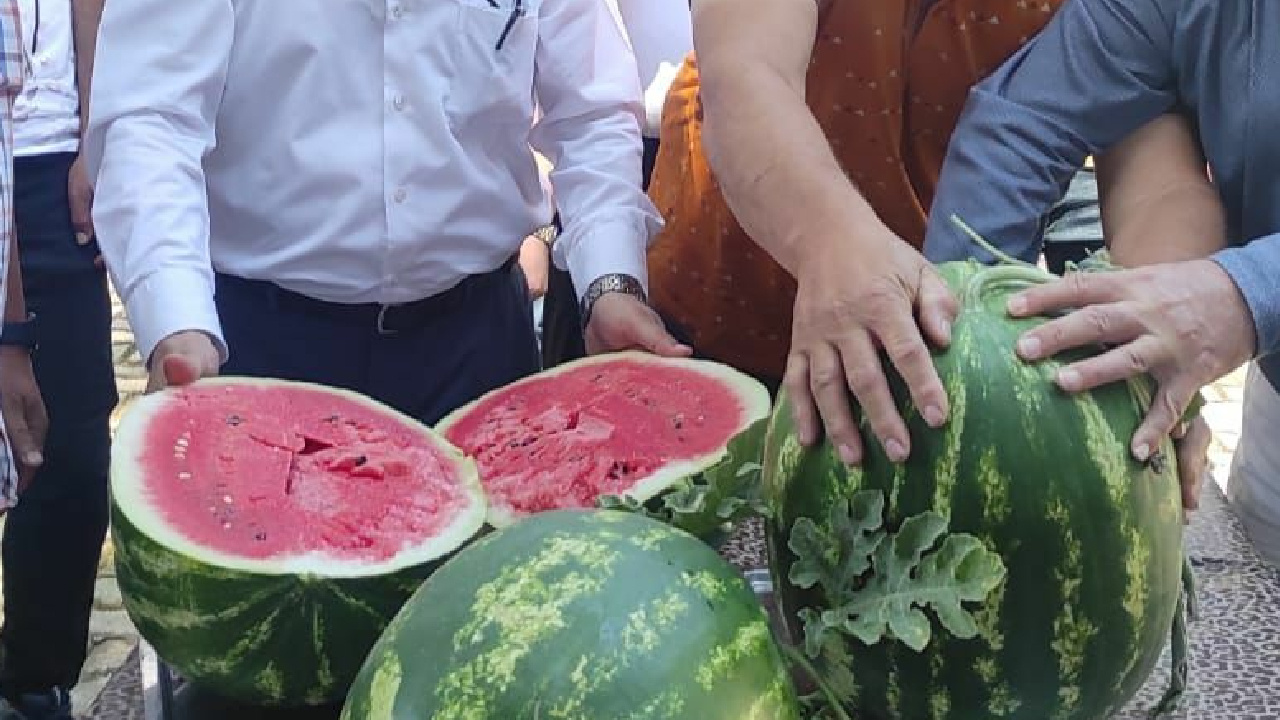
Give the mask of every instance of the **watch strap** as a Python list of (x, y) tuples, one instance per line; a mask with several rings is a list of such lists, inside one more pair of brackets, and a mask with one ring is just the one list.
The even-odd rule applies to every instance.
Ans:
[(589, 321), (595, 302), (602, 296), (612, 293), (620, 293), (630, 295), (644, 303), (648, 302), (647, 295), (640, 281), (634, 277), (626, 274), (616, 273), (602, 276), (591, 283), (581, 301), (581, 320), (584, 328)]
[(27, 319), (22, 321), (5, 321), (0, 329), (0, 346), (20, 347), (34, 350), (37, 345), (36, 326), (34, 313), (28, 313)]

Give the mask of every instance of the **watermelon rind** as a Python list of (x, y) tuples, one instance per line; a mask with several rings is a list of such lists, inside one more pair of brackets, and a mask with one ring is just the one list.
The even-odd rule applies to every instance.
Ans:
[[(866, 417), (858, 414), (867, 445), (861, 466), (847, 467), (827, 441), (810, 448), (799, 443), (785, 390), (778, 398), (765, 445), (762, 476), (769, 516), (766, 535), (776, 595), (784, 624), (796, 642), (802, 641), (825, 686), (852, 717), (947, 720), (1000, 717), (1016, 720), (1101, 720), (1122, 709), (1151, 674), (1169, 637), (1184, 643), (1182, 515), (1174, 448), (1166, 440), (1158, 450), (1165, 462), (1137, 462), (1127, 444), (1151, 403), (1149, 378), (1111, 384), (1077, 396), (1064, 393), (1052, 382), (1058, 368), (1098, 352), (1084, 349), (1036, 363), (1024, 363), (1015, 353), (1016, 338), (1045, 319), (1011, 319), (1004, 306), (1010, 294), (1037, 280), (1034, 268), (989, 267), (970, 261), (943, 264), (938, 269), (962, 303), (949, 348), (933, 356), (953, 409), (946, 427), (933, 431), (919, 415), (901, 378), (889, 372), (890, 386), (913, 440), (910, 459), (894, 464), (873, 439)], [(1001, 560), (1003, 579), (985, 594), (976, 593), (941, 614), (926, 599), (956, 600), (961, 581), (993, 579), (999, 569), (976, 562), (962, 567), (968, 575), (936, 584), (920, 601), (900, 592), (889, 605), (866, 593), (880, 572), (869, 565), (879, 546), (876, 531), (901, 532), (909, 518), (930, 513), (945, 519), (945, 537), (971, 537), (982, 544), (975, 557), (995, 555)], [(873, 523), (853, 505), (873, 502), (882, 496), (882, 515)], [(813, 582), (823, 569), (827, 583)]]
[[(724, 364), (702, 359), (664, 357), (638, 351), (621, 351), (596, 355), (560, 365), (490, 392), (446, 416), (434, 428), (444, 437), (452, 426), (492, 398), (530, 383), (593, 365), (621, 362), (683, 368), (722, 384), (739, 398), (741, 405), (741, 422), (738, 432), (720, 449), (698, 457), (674, 461), (642, 479), (627, 492), (617, 496), (602, 496), (600, 504), (609, 509), (640, 511), (670, 523), (716, 545), (727, 536), (729, 528), (739, 520), (759, 514), (756, 499), (759, 483), (760, 456), (772, 406), (772, 398), (767, 388), (757, 380)], [(504, 528), (522, 517), (498, 498), (490, 497), (487, 521), (493, 528)]]
[(634, 513), (589, 509), (550, 511), (529, 516), (474, 543), (445, 563), (403, 608), (371, 652), (348, 697), (341, 720), (622, 720), (799, 720), (799, 706), (787, 666), (764, 611), (744, 577), (702, 541), (664, 523)]
[(341, 701), (369, 649), (399, 608), (442, 561), (478, 534), (484, 523), (486, 501), (473, 461), (412, 418), (349, 391), (299, 382), (226, 376), (198, 381), (204, 386), (258, 385), (269, 388), (304, 387), (367, 406), (407, 427), (421, 428), (421, 437), (453, 462), (470, 503), (459, 509), (456, 519), (429, 541), (417, 543), (383, 562), (341, 560), (318, 553), (271, 559), (242, 558), (196, 545), (151, 508), (143, 482), (145, 437), (153, 415), (171, 402), (176, 390), (164, 390), (136, 398), (123, 414), (115, 436), (110, 472), (112, 529), (117, 577), (126, 611), (140, 633), (182, 676), (230, 699), (264, 705), (319, 705)]

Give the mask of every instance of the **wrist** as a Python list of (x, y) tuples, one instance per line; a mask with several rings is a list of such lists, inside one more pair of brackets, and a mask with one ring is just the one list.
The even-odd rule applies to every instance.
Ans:
[(589, 321), (593, 310), (599, 299), (610, 294), (623, 294), (631, 296), (646, 304), (648, 303), (647, 295), (640, 280), (630, 275), (619, 273), (614, 273), (600, 276), (589, 285), (581, 300), (580, 311), (582, 325), (585, 327)]
[(27, 313), (25, 317), (18, 319), (10, 319), (6, 318), (0, 328), (0, 350), (15, 351), (22, 353), (28, 353), (37, 346), (37, 329), (34, 313)]

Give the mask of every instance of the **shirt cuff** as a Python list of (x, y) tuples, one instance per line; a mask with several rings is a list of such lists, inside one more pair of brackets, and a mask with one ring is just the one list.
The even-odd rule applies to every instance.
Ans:
[(1280, 276), (1280, 233), (1255, 240), (1245, 246), (1228, 248), (1210, 256), (1231, 278), (1244, 298), (1252, 317), (1256, 335), (1256, 358), (1280, 351)]
[(214, 299), (214, 289), (206, 273), (189, 268), (171, 268), (158, 271), (134, 285), (122, 299), (135, 335), (137, 346), (145, 365), (149, 367), (152, 354), (160, 341), (175, 333), (185, 331), (200, 331), (210, 335), (218, 351), (221, 364), (227, 360), (229, 353), (222, 335)]
[(592, 223), (590, 229), (580, 232), (570, 229), (567, 237), (563, 233), (554, 246), (559, 256), (556, 263), (569, 271), (577, 298), (581, 299), (594, 281), (606, 275), (623, 274), (636, 278), (648, 294), (647, 249), (652, 232), (646, 219), (632, 220), (614, 220)]

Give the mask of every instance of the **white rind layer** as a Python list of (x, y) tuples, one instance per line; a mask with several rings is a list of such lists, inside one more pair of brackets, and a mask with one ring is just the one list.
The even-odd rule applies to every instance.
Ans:
[(315, 384), (281, 380), (223, 376), (199, 380), (201, 386), (251, 385), (275, 389), (303, 389), (329, 394), (342, 401), (361, 404), (397, 423), (420, 430), (421, 437), (455, 465), (469, 503), (458, 509), (454, 520), (433, 537), (422, 542), (410, 544), (388, 560), (377, 562), (337, 557), (322, 551), (263, 559), (245, 558), (204, 547), (189, 539), (154, 509), (142, 478), (146, 477), (141, 458), (147, 450), (145, 438), (153, 417), (176, 397), (177, 391), (169, 388), (134, 399), (122, 417), (113, 440), (110, 474), (110, 485), (113, 502), (121, 513), (141, 532), (162, 546), (199, 562), (228, 569), (265, 575), (310, 575), (323, 578), (354, 578), (386, 575), (441, 558), (454, 551), (478, 532), (485, 522), (487, 504), (475, 463), (458, 449), (415, 419), (354, 392)]
[[(494, 390), (447, 415), (434, 427), (441, 436), (445, 436), (453, 425), (476, 410), (480, 405), (495, 396), (504, 394), (530, 383), (563, 374), (577, 371), (595, 364), (610, 364), (622, 361), (665, 367), (683, 368), (727, 385), (740, 399), (741, 415), (737, 430), (740, 434), (758, 421), (767, 420), (772, 410), (772, 400), (766, 387), (757, 380), (723, 364), (701, 359), (664, 357), (638, 351), (621, 351), (592, 356), (561, 365)], [(672, 463), (642, 479), (627, 495), (642, 503), (657, 496), (681, 479), (708, 469), (726, 457), (729, 450), (725, 447), (711, 453)], [(500, 498), (489, 497), (488, 523), (495, 528), (507, 527), (522, 517)]]

